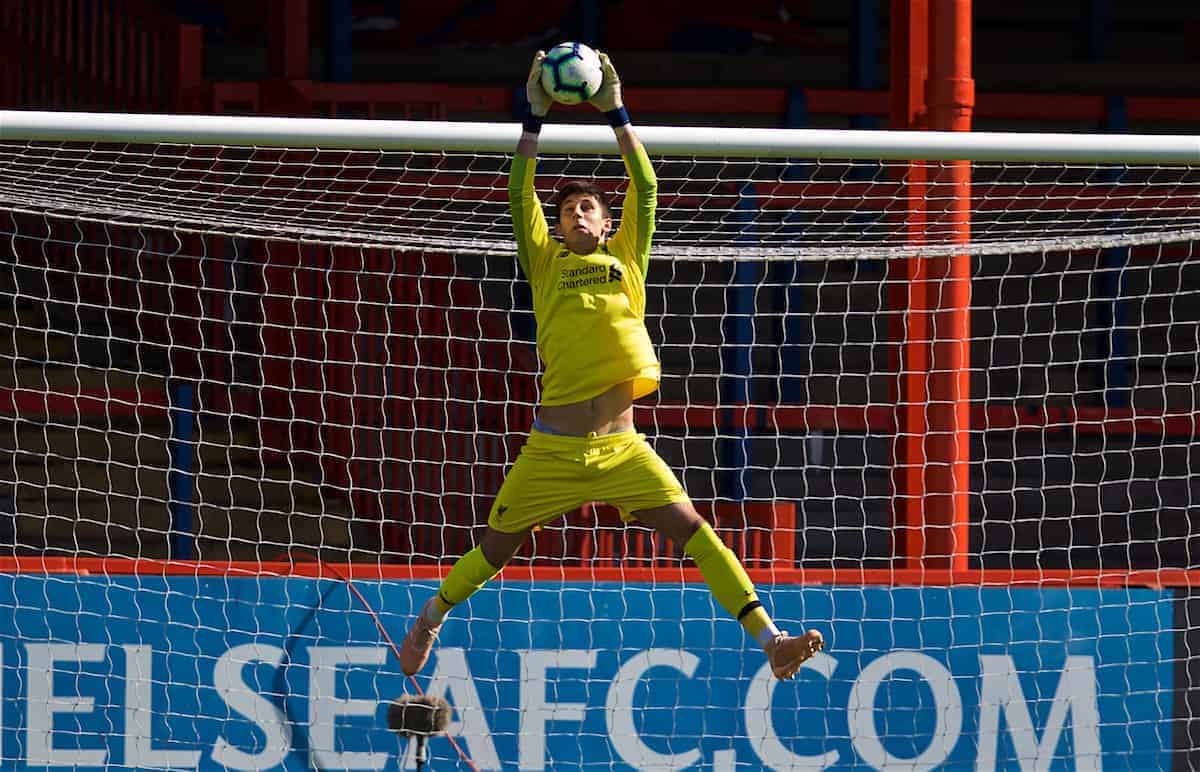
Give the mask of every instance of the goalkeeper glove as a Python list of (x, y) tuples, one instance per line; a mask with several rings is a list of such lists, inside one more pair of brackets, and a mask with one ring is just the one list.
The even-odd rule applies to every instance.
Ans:
[(600, 51), (599, 55), (603, 76), (602, 82), (599, 88), (589, 101), (593, 105), (602, 112), (606, 113), (623, 107), (620, 80), (616, 70), (607, 54)]
[(539, 51), (535, 54), (526, 84), (526, 93), (532, 115), (541, 118), (547, 114), (552, 104), (551, 98), (547, 93), (541, 83), (542, 63), (546, 56), (545, 51)]

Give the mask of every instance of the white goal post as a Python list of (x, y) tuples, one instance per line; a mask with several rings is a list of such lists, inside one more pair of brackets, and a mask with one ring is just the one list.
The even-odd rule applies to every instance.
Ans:
[[(1200, 162), (1200, 136), (987, 132), (889, 131), (658, 126), (638, 126), (639, 136), (659, 154), (728, 157), (786, 157), (885, 160), (942, 160), (1195, 165)], [(0, 111), (0, 140), (192, 144), (361, 149), (512, 152), (521, 124), (456, 122), (193, 115)], [(547, 123), (538, 146), (546, 153), (612, 153), (616, 146), (610, 130), (603, 126)]]
[[(1200, 501), (1200, 136), (791, 130), (637, 126), (658, 175), (657, 227), (647, 290), (647, 326), (664, 366), (661, 390), (636, 406), (636, 420), (746, 566), (782, 625), (821, 628), (832, 643), (792, 685), (774, 683), (678, 551), (598, 502), (537, 533), (532, 547), (451, 618), (422, 686), (453, 702), (452, 733), (481, 767), (888, 766), (1163, 767), (1195, 745), (1188, 664), (1200, 632), (1193, 620)], [(469, 548), (535, 414), (539, 370), (528, 291), (516, 263), (505, 190), (519, 124), (0, 111), (0, 609), (13, 619), (0, 633), (0, 694), (27, 718), (0, 731), (0, 762), (161, 767), (384, 766), (396, 751), (379, 708), (410, 687), (392, 666), (381, 629), (399, 634), (454, 558)], [(593, 178), (620, 203), (626, 179), (608, 126), (547, 123), (540, 138), (537, 189), (545, 202), (562, 179)], [(453, 762), (455, 750), (433, 740), (433, 764)]]

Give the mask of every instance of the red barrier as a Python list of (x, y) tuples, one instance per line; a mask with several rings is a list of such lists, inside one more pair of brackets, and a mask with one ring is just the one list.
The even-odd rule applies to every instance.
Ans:
[[(628, 527), (620, 521), (617, 510), (607, 505), (590, 504), (575, 513), (568, 513), (564, 524), (545, 529), (562, 531), (565, 548), (550, 557), (562, 561), (567, 565), (579, 564), (588, 566), (611, 567), (631, 564), (644, 567), (667, 567), (678, 562), (681, 555), (681, 545), (671, 545), (644, 527)], [(795, 564), (796, 516), (795, 504), (788, 502), (698, 502), (694, 504), (729, 547), (740, 556), (747, 567), (769, 568), (774, 565), (791, 566)]]
[[(786, 585), (957, 587), (1007, 586), (1103, 588), (1139, 587), (1156, 589), (1200, 587), (1200, 570), (1176, 569), (1140, 570), (1021, 570), (999, 569), (936, 570), (928, 569), (809, 569), (774, 567), (747, 569), (751, 579), (760, 585)], [(42, 557), (0, 557), (0, 574), (69, 574), (91, 576), (154, 575), (162, 576), (301, 577), (341, 580), (440, 580), (449, 570), (451, 565), (385, 564), (376, 563), (326, 564), (319, 562), (240, 562), (137, 560), (118, 558)], [(691, 567), (650, 568), (626, 566), (535, 566), (513, 563), (503, 569), (505, 581), (586, 582), (672, 582), (703, 583), (699, 571)]]

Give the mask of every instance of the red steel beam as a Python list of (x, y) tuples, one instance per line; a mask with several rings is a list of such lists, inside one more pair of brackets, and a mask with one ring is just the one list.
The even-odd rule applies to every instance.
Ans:
[[(970, 435), (970, 258), (965, 254), (926, 259), (928, 274), (924, 282), (928, 294), (931, 336), (926, 414), (923, 521), (925, 547), (919, 565), (926, 568), (965, 570), (968, 556)], [(930, 130), (970, 131), (975, 84), (971, 77), (971, 0), (933, 0), (930, 7), (930, 68), (926, 92)], [(933, 171), (933, 183), (944, 192), (944, 212), (939, 213), (939, 227), (953, 232), (955, 242), (966, 244), (970, 239), (971, 167), (967, 161), (939, 163)], [(913, 567), (914, 554), (909, 553), (909, 567)]]
[[(1200, 437), (1200, 411), (1171, 411), (1108, 407), (1026, 406), (998, 404), (972, 406), (969, 411), (971, 431), (980, 432), (1036, 431), (1047, 434), (1072, 432), (1079, 435)], [(0, 388), (0, 415), (34, 416), (123, 417), (162, 417), (169, 408), (164, 390), (83, 389), (75, 393), (53, 392), (23, 388)], [(733, 425), (750, 431), (799, 434), (811, 431), (893, 434), (900, 424), (902, 410), (880, 405), (762, 405), (745, 406), (732, 412)], [(723, 424), (722, 416), (729, 406), (661, 403), (655, 406), (636, 406), (636, 423), (650, 429), (717, 431)]]
[[(892, 394), (896, 406), (893, 448), (892, 482), (894, 542), (899, 565), (914, 565), (926, 551), (924, 526), (925, 406), (927, 399), (927, 385), (929, 324), (925, 280), (925, 260), (910, 257), (897, 263), (898, 281), (891, 282), (888, 289), (889, 308), (902, 313), (892, 314), (889, 323), (890, 338), (899, 345), (891, 347), (893, 372), (897, 373)], [(892, 63), (891, 128), (896, 129), (919, 129), (925, 124), (927, 112), (924, 85), (928, 75), (929, 55), (929, 0), (892, 0), (892, 22), (891, 35)], [(927, 167), (919, 160), (893, 170), (903, 205), (899, 215), (908, 243), (919, 244), (924, 241)]]

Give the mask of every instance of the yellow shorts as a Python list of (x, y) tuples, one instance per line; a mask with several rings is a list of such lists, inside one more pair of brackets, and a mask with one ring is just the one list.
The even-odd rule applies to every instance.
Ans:
[(487, 524), (496, 531), (518, 533), (543, 524), (588, 502), (603, 501), (617, 508), (624, 521), (636, 520), (632, 513), (690, 500), (674, 473), (649, 445), (645, 436), (633, 430), (611, 434), (580, 437), (547, 434), (534, 429), (506, 477), (491, 509)]

